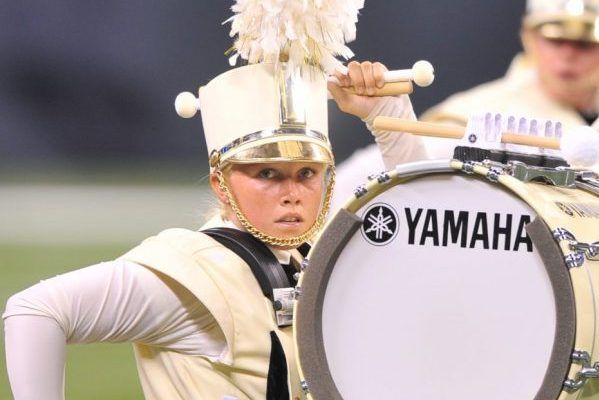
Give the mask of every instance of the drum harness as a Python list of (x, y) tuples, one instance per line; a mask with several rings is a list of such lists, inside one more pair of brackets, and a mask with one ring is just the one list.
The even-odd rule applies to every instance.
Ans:
[[(291, 325), (293, 304), (295, 293), (295, 287), (293, 283), (297, 278), (297, 272), (293, 265), (282, 265), (264, 243), (247, 232), (242, 231), (232, 228), (221, 227), (202, 230), (201, 232), (209, 236), (239, 256), (248, 265), (259, 284), (263, 294), (272, 302), (279, 327)], [(310, 248), (308, 244), (304, 243), (297, 249), (305, 258)]]
[[(294, 297), (294, 286), (290, 283), (295, 280), (293, 273), (294, 267), (290, 265), (286, 266), (281, 265), (275, 256), (264, 243), (253, 236), (249, 233), (232, 228), (221, 227), (207, 229), (200, 231), (218, 242), (241, 258), (249, 267), (260, 286), (262, 293), (272, 302), (279, 327), (291, 325), (292, 317), (292, 301)], [(283, 347), (276, 333), (271, 330), (271, 351), (267, 382), (266, 400), (289, 400), (287, 361)], [(304, 257), (309, 250), (310, 245), (304, 244), (297, 249)]]

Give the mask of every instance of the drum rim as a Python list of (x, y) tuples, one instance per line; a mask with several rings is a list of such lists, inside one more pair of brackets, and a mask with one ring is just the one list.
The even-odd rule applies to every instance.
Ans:
[[(328, 224), (324, 233), (309, 254), (310, 265), (301, 278), (301, 294), (297, 303), (294, 326), (297, 349), (297, 360), (304, 387), (316, 399), (343, 399), (333, 379), (328, 366), (322, 331), (322, 315), (324, 298), (330, 277), (339, 256), (345, 245), (362, 224), (362, 219), (352, 212), (341, 209)], [(527, 231), (542, 260), (551, 283), (556, 310), (556, 325), (553, 345), (548, 366), (542, 383), (534, 400), (557, 399), (562, 391), (562, 386), (571, 364), (570, 358), (575, 340), (575, 299), (571, 279), (558, 244), (554, 241), (550, 230), (539, 215), (527, 227)], [(414, 178), (430, 175), (430, 171), (422, 171), (422, 173)], [(387, 183), (388, 187), (381, 191), (385, 191), (399, 183), (391, 184)], [(510, 192), (509, 188), (502, 186), (504, 190)], [(482, 180), (479, 176), (472, 177)]]

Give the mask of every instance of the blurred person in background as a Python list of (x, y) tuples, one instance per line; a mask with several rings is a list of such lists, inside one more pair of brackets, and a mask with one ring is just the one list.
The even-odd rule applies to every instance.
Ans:
[[(453, 95), (438, 105), (423, 113), (419, 120), (465, 126), (470, 115), (482, 112), (496, 112), (511, 115), (542, 118), (561, 121), (565, 129), (581, 125), (590, 125), (597, 120), (599, 108), (599, 0), (528, 0), (520, 34), (524, 52), (515, 56), (505, 76), (499, 79)], [(359, 150), (338, 166), (337, 181), (334, 204), (341, 204), (368, 175), (380, 172), (385, 168), (376, 146), (371, 145)], [(448, 139), (422, 138), (427, 150), (427, 158), (451, 158), (458, 140)], [(412, 153), (402, 158), (397, 156), (398, 164), (420, 159)]]

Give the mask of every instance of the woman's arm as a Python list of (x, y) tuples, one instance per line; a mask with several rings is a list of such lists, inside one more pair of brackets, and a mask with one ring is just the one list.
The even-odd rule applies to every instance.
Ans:
[(6, 356), (8, 375), (14, 398), (18, 400), (33, 400), (38, 399), (63, 400), (64, 394), (65, 335), (60, 326), (51, 318), (27, 315), (8, 318), (5, 322), (5, 336)]
[(165, 347), (190, 354), (218, 357), (226, 348), (222, 333), (208, 311), (191, 293), (169, 278), (134, 263), (121, 260), (100, 264), (75, 271), (43, 281), (11, 297), (4, 312), (7, 362), (9, 378), (15, 399), (63, 399), (65, 348), (67, 343), (115, 342), (130, 341)]
[(373, 121), (378, 116), (387, 116), (404, 119), (417, 120), (410, 100), (406, 94), (398, 97), (381, 97), (378, 102), (366, 118), (362, 118), (366, 125), (373, 135), (381, 153), (386, 170), (393, 169), (398, 164), (422, 160), (429, 158), (424, 144), (421, 138), (415, 135), (406, 133), (374, 130), (373, 125)]
[[(372, 124), (376, 116), (388, 116), (406, 119), (416, 119), (409, 97), (405, 95), (394, 97), (369, 97), (377, 87), (381, 87), (384, 83), (383, 74), (387, 70), (385, 66), (379, 63), (364, 62), (360, 63), (354, 61), (348, 64), (348, 75), (336, 74), (340, 85), (330, 82), (327, 87), (341, 110), (361, 118), (373, 135), (381, 153), (386, 169), (392, 169), (398, 164), (412, 161), (421, 160), (428, 158), (426, 150), (421, 138), (414, 135), (403, 133), (380, 131), (374, 130)], [(359, 94), (353, 94), (342, 89), (351, 86), (357, 87)]]

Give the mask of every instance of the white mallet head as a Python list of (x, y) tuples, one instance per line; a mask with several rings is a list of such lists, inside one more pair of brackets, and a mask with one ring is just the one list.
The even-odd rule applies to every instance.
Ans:
[(415, 63), (412, 68), (413, 76), (413, 80), (415, 84), (421, 87), (426, 87), (430, 85), (434, 80), (434, 68), (430, 62), (424, 60), (420, 60)]
[(178, 115), (183, 118), (190, 118), (194, 116), (200, 108), (199, 99), (195, 97), (192, 93), (188, 92), (182, 92), (176, 97), (175, 102), (175, 108)]
[(588, 126), (581, 126), (564, 132), (560, 141), (560, 147), (563, 157), (572, 167), (579, 168), (589, 168), (599, 166), (599, 132)]
[(434, 68), (430, 62), (422, 60), (415, 63), (411, 69), (394, 70), (386, 71), (384, 74), (384, 78), (386, 82), (412, 81), (417, 85), (421, 87), (429, 86), (434, 80)]

